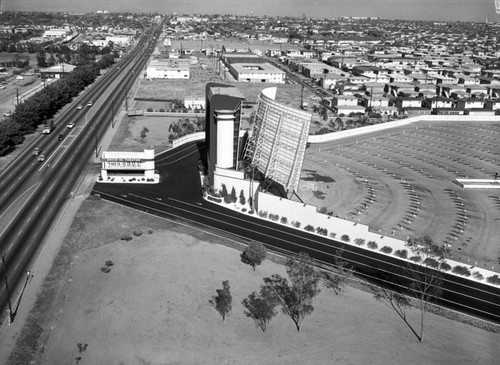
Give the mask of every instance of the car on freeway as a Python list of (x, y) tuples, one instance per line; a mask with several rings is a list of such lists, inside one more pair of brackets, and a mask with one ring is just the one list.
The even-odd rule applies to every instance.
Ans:
[(87, 107), (91, 107), (93, 104), (93, 102), (91, 101), (87, 103)]
[(64, 136), (61, 132), (61, 134), (59, 134), (58, 139), (61, 140), (65, 137)]
[(73, 122), (68, 122), (67, 124), (67, 128), (70, 129), (72, 129), (74, 127), (75, 123)]
[(45, 155), (41, 154), (43, 155), (39, 155), (37, 160), (40, 162), (46, 161), (45, 160)]
[(77, 109), (80, 110), (83, 108), (83, 104), (82, 106), (81, 104), (77, 106)]
[(41, 152), (41, 148), (39, 147), (35, 147), (33, 150), (32, 155), (36, 156), (40, 154)]

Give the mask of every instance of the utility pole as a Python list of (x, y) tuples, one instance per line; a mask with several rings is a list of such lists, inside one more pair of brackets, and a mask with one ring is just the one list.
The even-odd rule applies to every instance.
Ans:
[(3, 273), (5, 281), (6, 290), (8, 298), (8, 304), (9, 310), (8, 308), (9, 320), (9, 325), (13, 322), (15, 315), (12, 310), (11, 299), (8, 283), (6, 268), (5, 262), (5, 258), (6, 254), (4, 253), (2, 257), (2, 261)]

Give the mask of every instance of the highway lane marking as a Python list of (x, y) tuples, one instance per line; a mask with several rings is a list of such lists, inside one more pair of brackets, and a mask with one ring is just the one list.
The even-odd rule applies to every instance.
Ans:
[[(208, 216), (189, 211), (185, 209), (164, 203), (160, 203), (157, 201), (131, 193), (130, 195), (144, 200), (153, 202), (157, 204), (168, 206), (176, 209), (188, 212), (195, 215), (210, 219)], [(289, 244), (315, 251), (325, 255), (332, 256), (331, 254), (297, 243), (285, 240), (277, 236), (273, 236), (266, 234), (258, 233), (271, 238), (277, 239)], [(368, 256), (362, 253), (352, 252), (352, 254), (365, 258), (383, 263), (390, 266), (400, 267), (400, 265), (393, 264), (377, 258)], [(306, 238), (289, 233), (290, 236), (294, 236), (300, 239), (309, 241), (317, 245), (329, 248), (335, 248), (335, 247), (322, 242), (317, 241), (310, 238)], [(225, 213), (215, 212), (218, 214), (238, 220), (245, 223), (245, 220)], [(255, 224), (257, 225), (278, 233), (279, 235), (280, 230), (273, 227), (269, 227), (256, 223)], [(168, 198), (170, 200), (194, 207), (198, 207), (198, 206), (188, 203), (180, 201), (176, 199)], [(226, 222), (224, 223), (248, 231), (250, 230), (243, 226), (239, 226)], [(462, 284), (458, 284), (454, 282), (454, 284), (469, 288), (477, 289), (467, 285)], [(143, 207), (157, 211), (159, 210), (148, 206), (142, 205)], [(406, 278), (405, 276), (390, 272), (390, 274)], [(207, 208), (201, 207), (205, 210), (213, 213), (213, 211)], [(463, 293), (459, 293), (460, 295), (464, 295)], [(142, 204), (134, 203), (138, 205)], [(394, 259), (398, 259), (395, 256)], [(470, 297), (476, 299), (478, 298)], [(380, 270), (382, 269), (376, 268)]]
[[(394, 266), (398, 267), (398, 265), (390, 263), (374, 257), (370, 257), (366, 255), (359, 253), (353, 252), (353, 254), (373, 260), (381, 262), (387, 265)], [(157, 201), (131, 193), (129, 194), (135, 196), (140, 199), (148, 200), (157, 204), (168, 206), (181, 210), (187, 211), (187, 210), (177, 207), (163, 203), (158, 203)], [(294, 245), (325, 254), (325, 252), (319, 250), (313, 249), (307, 246), (302, 245), (288, 241), (284, 241)], [(324, 246), (330, 248), (333, 246), (308, 238), (305, 239), (317, 245)], [(218, 214), (232, 218), (239, 221), (246, 222), (242, 219), (228, 214), (222, 213), (217, 212)], [(181, 201), (176, 199), (168, 198), (170, 200), (175, 201), (182, 204), (189, 205), (195, 208), (195, 205)], [(268, 227), (260, 224), (256, 224), (273, 231), (280, 232), (278, 229), (272, 227)], [(468, 285), (460, 284), (453, 282), (454, 284), (468, 288), (472, 288), (475, 290), (479, 290), (476, 288), (474, 288)], [(189, 211), (190, 213), (207, 218), (206, 216), (196, 213)], [(268, 235), (265, 235), (272, 238), (279, 239), (283, 241), (281, 238)], [(291, 235), (299, 238), (304, 239), (303, 237), (297, 236), (293, 234), (289, 233)], [(236, 227), (236, 225), (226, 222), (225, 223)], [(212, 212), (210, 209), (204, 208), (202, 209)], [(237, 226), (238, 228), (242, 229), (245, 227)], [(155, 208), (147, 207), (150, 209), (154, 209)], [(472, 297), (468, 296), (471, 298), (478, 299), (473, 297)], [(460, 293), (461, 296), (465, 294)], [(398, 274), (398, 276), (404, 276)], [(486, 292), (490, 294), (492, 293)]]
[[(35, 184), (29, 188), (22, 194), (13, 202), (8, 206), (0, 216), (0, 219), (11, 209), (13, 205), (17, 203), (17, 201), (21, 199), (24, 195), (30, 191), (30, 189), (34, 189), (40, 185), (42, 183), (37, 183)], [(31, 192), (26, 201), (17, 212), (21, 211), (28, 202), (31, 197), (36, 191), (35, 190)], [(2, 236), (6, 230), (15, 218), (15, 216), (6, 226), (2, 231), (0, 234), (0, 236)]]
[(157, 163), (156, 166), (166, 166), (177, 162), (193, 154), (198, 153), (198, 150), (196, 150), (182, 156), (175, 160), (160, 164), (161, 163)]
[[(259, 233), (262, 235), (285, 242), (285, 243), (318, 252), (326, 256), (338, 257), (337, 255), (333, 255), (330, 253), (318, 250), (313, 248), (289, 241), (287, 241), (279, 237), (273, 236), (267, 234)], [(458, 292), (448, 289), (444, 289), (448, 292), (456, 294), (462, 297), (484, 302), (489, 304), (499, 306), (496, 302), (487, 301), (481, 298), (477, 298), (463, 292)], [(462, 303), (455, 302), (441, 298), (443, 301), (454, 304), (459, 304), (462, 308), (466, 308), (478, 312), (496, 316), (500, 318), (500, 317), (494, 313), (487, 312), (478, 308), (471, 307)], [(374, 266), (370, 266), (364, 263), (356, 262), (359, 265), (367, 266), (369, 268), (378, 270), (398, 277), (409, 278), (400, 274), (388, 271)], [(372, 260), (381, 262), (389, 266), (398, 266), (394, 264), (372, 257), (367, 256), (360, 253), (352, 252), (352, 254), (362, 257), (367, 257)], [(195, 223), (201, 225), (209, 227), (213, 230), (214, 228), (205, 223), (202, 223), (170, 213), (169, 214)], [(453, 284), (467, 288), (471, 288), (478, 292), (484, 292), (486, 291), (480, 289), (471, 287), (454, 281)], [(178, 210), (186, 211), (199, 216), (203, 216), (200, 214), (188, 211), (179, 207), (174, 206), (162, 203), (161, 205), (169, 206)], [(139, 206), (141, 206), (150, 210), (157, 211), (163, 213), (162, 211), (139, 203), (131, 202)], [(318, 244), (324, 245), (326, 244), (310, 239), (311, 238), (298, 237)], [(382, 280), (363, 273), (357, 273), (364, 276), (372, 278), (389, 283), (388, 281)], [(395, 284), (391, 282), (390, 284), (398, 286), (403, 289), (408, 289), (407, 287), (400, 284)], [(237, 234), (228, 232), (230, 234), (246, 240), (246, 237), (243, 237)], [(141, 198), (149, 201), (150, 199), (138, 196), (136, 197)], [(193, 206), (193, 204), (182, 202), (180, 203)], [(249, 231), (244, 227), (238, 226), (238, 228)], [(107, 193), (98, 192), (99, 194), (108, 195)], [(190, 226), (189, 227), (200, 230), (199, 228)], [(230, 223), (225, 223), (233, 226), (237, 226)], [(265, 227), (273, 230), (277, 230), (270, 227)], [(486, 292), (487, 294), (495, 294), (490, 292)], [(226, 233), (226, 231), (215, 228)], [(218, 214), (225, 215), (225, 214), (217, 212)], [(210, 234), (215, 234), (211, 231), (209, 231)], [(176, 202), (175, 199), (169, 199)], [(163, 218), (168, 220), (168, 218), (161, 217)], [(322, 260), (315, 260), (319, 262)], [(203, 209), (207, 210), (209, 209), (205, 208)], [(468, 314), (468, 315), (473, 317), (472, 315)], [(238, 219), (240, 218), (232, 217)], [(336, 248), (331, 246), (330, 246), (332, 248)]]

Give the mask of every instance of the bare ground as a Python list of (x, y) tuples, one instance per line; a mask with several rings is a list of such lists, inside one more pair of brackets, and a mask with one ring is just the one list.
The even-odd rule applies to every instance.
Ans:
[[(498, 335), (448, 319), (428, 313), (424, 343), (419, 343), (390, 309), (374, 300), (368, 292), (350, 288), (338, 296), (324, 289), (315, 302), (313, 314), (305, 319), (301, 332), (297, 333), (291, 320), (281, 313), (272, 321), (266, 334), (255, 327), (252, 321), (244, 316), (241, 301), (262, 284), (262, 277), (278, 273), (284, 275), (284, 267), (268, 260), (255, 271), (239, 261), (239, 250), (219, 245), (224, 239), (177, 225), (103, 201), (87, 200), (78, 214), (41, 294), (41, 302), (29, 322), (43, 329), (36, 362), (40, 364), (72, 364), (80, 357), (79, 364), (343, 364), (464, 364), (468, 363), (495, 364), (499, 356)], [(225, 322), (208, 302), (223, 280), (229, 280), (233, 299), (232, 313)], [(106, 260), (114, 262), (109, 273), (101, 272)], [(134, 238), (127, 242), (118, 238), (126, 232)], [(77, 343), (88, 344), (87, 349), (79, 354)], [(410, 317), (415, 324), (417, 312), (412, 310)], [(25, 364), (11, 357), (11, 364)], [(133, 230), (140, 230), (143, 234), (135, 237)]]

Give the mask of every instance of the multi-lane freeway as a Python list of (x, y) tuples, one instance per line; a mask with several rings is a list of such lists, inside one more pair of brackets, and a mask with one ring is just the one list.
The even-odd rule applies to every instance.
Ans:
[[(125, 184), (96, 184), (93, 193), (98, 194), (103, 198), (160, 216), (187, 221), (193, 225), (220, 235), (225, 235), (245, 241), (256, 240), (262, 242), (270, 249), (284, 253), (293, 253), (306, 252), (317, 261), (327, 263), (334, 263), (339, 249), (343, 250), (343, 259), (354, 269), (358, 275), (369, 280), (386, 280), (397, 286), (407, 287), (410, 279), (400, 260), (352, 245), (257, 218), (245, 213), (236, 212), (202, 199), (200, 182), (197, 164), (202, 155), (204, 143), (192, 143), (156, 156), (155, 162), (160, 174), (161, 185), (148, 185), (147, 189), (139, 185)], [(500, 289), (445, 273), (442, 298), (438, 301), (441, 305), (500, 324)]]
[[(56, 117), (55, 130), (50, 134), (40, 136), (35, 142), (4, 170), (0, 176), (0, 255), (5, 257), (1, 273), (6, 272), (9, 287), (14, 288), (26, 275), (32, 261), (62, 204), (67, 200), (76, 180), (87, 163), (92, 153), (97, 150), (97, 142), (104, 132), (109, 127), (118, 108), (128, 96), (129, 91), (150, 55), (161, 30), (161, 23), (145, 33), (138, 42), (134, 50), (103, 75), (74, 102), (74, 106), (69, 106)], [(0, 307), (2, 311), (7, 308), (8, 298), (4, 277), (0, 282)], [(46, 159), (38, 162), (38, 156), (32, 156), (33, 147), (39, 147)], [(67, 122), (74, 122), (75, 126), (71, 130), (67, 128)], [(80, 110), (76, 105), (84, 105)]]

